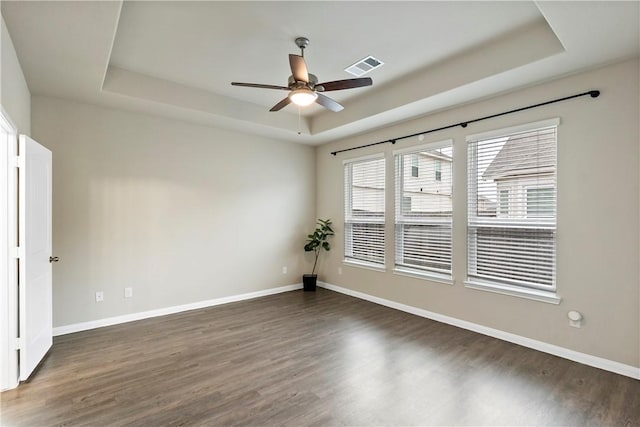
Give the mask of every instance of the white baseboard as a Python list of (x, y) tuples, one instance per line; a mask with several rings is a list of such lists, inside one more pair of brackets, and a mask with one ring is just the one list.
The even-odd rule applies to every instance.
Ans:
[(488, 327), (418, 308), (367, 294), (349, 289), (323, 282), (318, 282), (318, 286), (324, 288), (405, 312), (489, 336), (547, 353), (590, 366), (619, 374), (636, 379), (640, 379), (640, 368), (572, 350), (566, 348)]
[[(360, 292), (323, 282), (318, 282), (318, 286), (324, 288), (405, 312), (510, 342), (580, 363), (612, 372), (636, 379), (640, 379), (640, 368), (572, 350), (562, 347), (455, 318)], [(53, 328), (53, 335), (58, 336), (108, 326), (198, 309), (301, 289), (302, 283), (248, 293), (164, 308), (85, 322), (61, 326)]]
[(129, 314), (85, 322), (61, 326), (53, 328), (53, 336), (58, 336), (87, 330), (140, 320), (208, 307), (271, 295), (296, 290), (302, 288), (302, 283), (295, 284), (253, 292), (214, 299), (176, 306)]

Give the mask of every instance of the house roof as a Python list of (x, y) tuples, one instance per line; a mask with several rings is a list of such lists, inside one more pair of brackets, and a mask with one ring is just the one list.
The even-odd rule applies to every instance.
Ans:
[(418, 154), (436, 159), (451, 162), (453, 161), (452, 157), (446, 154), (442, 153), (429, 152), (425, 151), (422, 151), (418, 153)]
[(556, 163), (555, 136), (555, 130), (546, 129), (529, 132), (510, 137), (506, 142), (482, 175), (482, 179), (491, 180), (503, 179), (509, 177), (535, 174), (548, 173), (553, 171)]

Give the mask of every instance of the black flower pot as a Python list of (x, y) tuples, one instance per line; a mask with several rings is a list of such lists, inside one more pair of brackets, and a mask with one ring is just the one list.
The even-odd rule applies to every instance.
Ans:
[(304, 274), (303, 277), (303, 287), (304, 291), (309, 292), (315, 292), (316, 290), (317, 276), (316, 274)]

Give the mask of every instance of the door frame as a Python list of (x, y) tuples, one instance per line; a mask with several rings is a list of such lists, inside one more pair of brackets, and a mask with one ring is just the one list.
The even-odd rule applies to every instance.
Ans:
[(18, 140), (17, 129), (4, 109), (0, 104), (0, 390), (7, 390), (17, 387), (19, 383), (19, 372), (17, 342), (18, 336), (18, 304), (17, 269), (18, 265), (17, 252), (17, 230), (18, 226), (17, 213), (18, 200), (17, 185), (17, 168), (16, 161)]

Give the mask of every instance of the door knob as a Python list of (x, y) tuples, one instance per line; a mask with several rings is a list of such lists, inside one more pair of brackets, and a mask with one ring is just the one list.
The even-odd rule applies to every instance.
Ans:
[(59, 261), (59, 257), (50, 256), (49, 261), (50, 263), (57, 262)]

